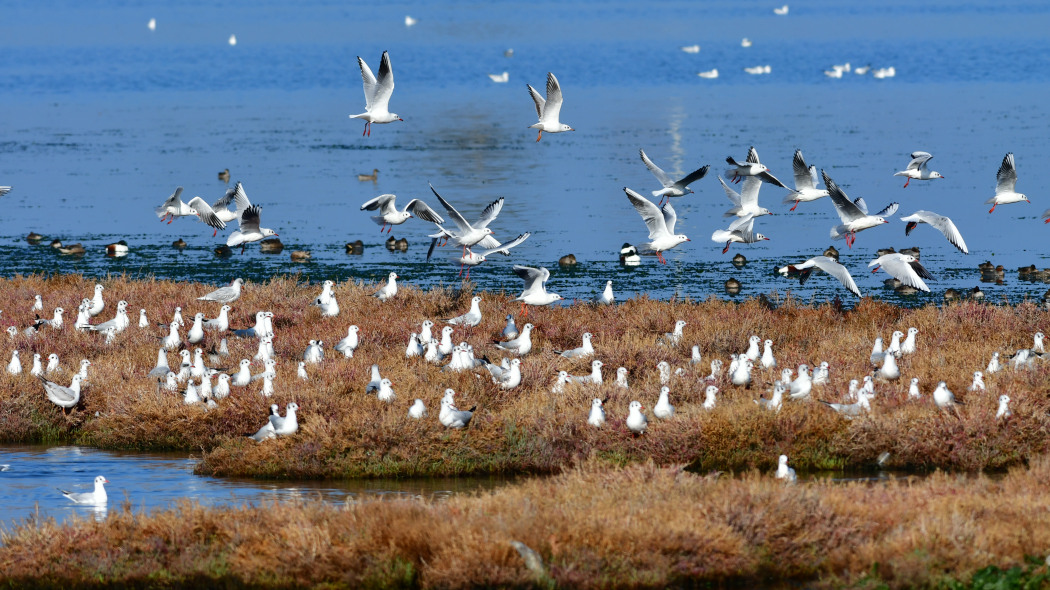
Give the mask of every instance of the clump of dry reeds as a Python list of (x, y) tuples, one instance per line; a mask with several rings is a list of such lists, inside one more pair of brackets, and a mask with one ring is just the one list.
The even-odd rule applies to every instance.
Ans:
[[(709, 584), (749, 586), (789, 582), (816, 588), (851, 587), (938, 588), (979, 575), (984, 582), (1009, 579), (1033, 588), (1050, 582), (1050, 572), (1038, 561), (1025, 563), (1026, 555), (1042, 556), (1050, 545), (1050, 512), (1040, 509), (1050, 477), (1050, 462), (1041, 458), (998, 479), (935, 474), (927, 478), (850, 483), (814, 482), (793, 486), (754, 471), (737, 478), (694, 475), (680, 466), (656, 467), (651, 461), (621, 469), (593, 460), (551, 478), (533, 479), (488, 493), (440, 500), (408, 499), (328, 505), (316, 501), (229, 508), (203, 507), (189, 502), (150, 514), (132, 513), (129, 503), (100, 522), (83, 519), (60, 525), (51, 520), (27, 523), (0, 537), (0, 581), (15, 588), (25, 585), (77, 587), (113, 585), (327, 587), (661, 587)], [(513, 547), (514, 540), (537, 552), (543, 564), (529, 568)]]
[[(697, 470), (767, 468), (783, 452), (802, 470), (870, 466), (882, 452), (890, 452), (889, 468), (999, 469), (1027, 462), (1050, 447), (1050, 372), (1040, 360), (1030, 369), (985, 375), (988, 392), (966, 392), (973, 371), (984, 368), (993, 351), (1008, 353), (1031, 345), (1031, 334), (1047, 327), (1047, 312), (1036, 306), (998, 307), (971, 303), (907, 310), (865, 299), (848, 312), (829, 305), (805, 306), (785, 298), (773, 309), (756, 299), (740, 303), (631, 300), (614, 307), (573, 306), (534, 309), (523, 319), (508, 295), (483, 293), (484, 322), (475, 328), (457, 328), (452, 339), (473, 343), (477, 356), (501, 357), (492, 344), (503, 328), (505, 313), (514, 313), (519, 324), (534, 322), (534, 351), (523, 359), (523, 385), (512, 391), (500, 391), (484, 373), (449, 373), (420, 359), (404, 359), (405, 344), (424, 319), (445, 319), (466, 311), (473, 292), (468, 282), (460, 289), (418, 290), (404, 284), (396, 298), (384, 304), (370, 295), (377, 286), (343, 282), (334, 289), (343, 313), (327, 319), (309, 304), (321, 289), (289, 277), (247, 285), (230, 318), (234, 327), (249, 327), (257, 310), (274, 311), (278, 365), (275, 396), (263, 399), (258, 382), (235, 392), (212, 410), (184, 405), (178, 395), (159, 391), (147, 377), (166, 327), (136, 328), (137, 310), (144, 307), (151, 322), (167, 323), (177, 304), (188, 322), (198, 310), (213, 318), (221, 305), (194, 300), (214, 286), (112, 277), (103, 280), (108, 307), (99, 319), (109, 319), (117, 299), (129, 300), (134, 325), (107, 346), (102, 336), (71, 329), (78, 301), (91, 294), (94, 281), (81, 276), (0, 279), (0, 300), (7, 301), (2, 320), (23, 327), (32, 320), (31, 295), (44, 292), (46, 310), (60, 305), (68, 311), (66, 329), (9, 339), (0, 359), (16, 346), (28, 364), (33, 352), (60, 354), (63, 369), (53, 380), (67, 383), (81, 357), (93, 362), (80, 407), (66, 413), (48, 402), (35, 378), (0, 374), (0, 439), (11, 441), (59, 441), (126, 449), (179, 449), (204, 452), (199, 470), (210, 474), (279, 477), (421, 476), (493, 472), (555, 472), (580, 459), (593, 456), (615, 465), (650, 460), (662, 465), (686, 464)], [(779, 413), (761, 411), (751, 400), (767, 393), (780, 368), (832, 363), (831, 384), (814, 388), (814, 398), (843, 402), (849, 380), (872, 373), (868, 358), (874, 337), (918, 327), (919, 353), (901, 358), (902, 379), (878, 385), (871, 415), (848, 421), (816, 402), (787, 402)], [(743, 352), (752, 333), (773, 340), (779, 368), (755, 371), (751, 389), (732, 386), (723, 371), (718, 407), (708, 412), (701, 407), (710, 360)], [(632, 398), (652, 407), (660, 388), (656, 366), (661, 359), (686, 370), (670, 384), (677, 415), (670, 421), (651, 419), (648, 432), (634, 438), (622, 423)], [(550, 351), (578, 347), (583, 331), (591, 332), (608, 381), (605, 385), (570, 387), (563, 395), (549, 392), (558, 369), (588, 373), (590, 360), (568, 361)], [(293, 437), (257, 444), (245, 438), (263, 425), (270, 403), (299, 403), (300, 432)], [(455, 389), (460, 407), (479, 406), (468, 430), (447, 432), (437, 421), (438, 401), (446, 388)], [(309, 338), (328, 343), (327, 360), (309, 368), (310, 381), (298, 381), (294, 370)], [(374, 362), (393, 383), (398, 399), (390, 406), (363, 392)], [(938, 411), (928, 394), (943, 379), (965, 404), (957, 414)], [(361, 346), (351, 360), (330, 349), (352, 323), (360, 327)], [(230, 338), (229, 368), (256, 353), (257, 340)], [(593, 429), (585, 423), (592, 398), (607, 398), (607, 427)], [(681, 344), (661, 347), (655, 341), (679, 319), (688, 322)], [(407, 408), (416, 397), (425, 401), (431, 415), (421, 422), (407, 418)], [(1013, 418), (993, 420), (999, 394), (1012, 397)], [(611, 384), (618, 366), (630, 369), (630, 390)], [(907, 399), (909, 378), (919, 377), (924, 400)], [(698, 368), (687, 364), (691, 345), (699, 344), (705, 360)], [(210, 332), (203, 348), (218, 342)]]

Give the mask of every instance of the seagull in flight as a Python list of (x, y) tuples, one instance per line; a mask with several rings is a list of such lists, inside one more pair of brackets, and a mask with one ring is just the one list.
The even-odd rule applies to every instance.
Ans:
[(799, 264), (789, 265), (778, 269), (779, 274), (786, 276), (798, 276), (800, 285), (804, 284), (815, 270), (821, 270), (833, 276), (849, 291), (860, 297), (861, 293), (847, 268), (828, 256), (817, 256)]
[(689, 187), (690, 184), (703, 178), (708, 173), (710, 166), (704, 166), (692, 172), (679, 180), (674, 180), (663, 170), (653, 162), (646, 154), (642, 148), (639, 151), (643, 162), (649, 170), (663, 186), (663, 189), (652, 191), (652, 196), (657, 197), (661, 197), (661, 201), (657, 204), (662, 205), (665, 199), (672, 197), (680, 197), (693, 192)]
[(907, 188), (911, 179), (922, 180), (927, 180), (945, 178), (939, 172), (931, 171), (927, 168), (928, 161), (933, 157), (930, 153), (922, 151), (917, 151), (910, 154), (912, 159), (905, 170), (897, 172), (893, 176), (903, 176), (908, 178), (903, 188)]
[(242, 254), (246, 244), (252, 242), (259, 241), (269, 236), (275, 236), (279, 235), (273, 229), (260, 227), (260, 216), (261, 208), (257, 205), (252, 205), (244, 211), (238, 219), (239, 225), (239, 229), (231, 234), (228, 238), (226, 243), (228, 247), (242, 246)]
[(521, 301), (521, 314), (527, 316), (526, 305), (547, 305), (564, 298), (560, 295), (546, 292), (545, 285), (550, 276), (549, 270), (543, 267), (537, 268), (518, 265), (514, 265), (513, 270), (525, 283), (523, 293), (512, 301)]
[(480, 243), (484, 248), (492, 248), (500, 245), (493, 237), (491, 241), (486, 241), (485, 237), (491, 237), (493, 232), (487, 226), (500, 214), (505, 200), (501, 197), (486, 207), (479, 218), (474, 224), (470, 224), (456, 209), (439, 195), (431, 184), (430, 187), (432, 191), (447, 212), (450, 218), (459, 231), (455, 232), (446, 229), (439, 223), (435, 223), (442, 233), (429, 236), (434, 239), (431, 246), (431, 253), (438, 238), (445, 237), (450, 238), (463, 247), (464, 256), (468, 248)]
[(671, 249), (690, 239), (684, 234), (674, 234), (677, 216), (670, 202), (665, 203), (661, 208), (630, 188), (624, 187), (625, 192), (629, 200), (636, 210), (640, 214), (648, 229), (650, 242), (638, 245), (641, 250), (655, 251), (660, 262), (666, 264), (662, 251)]
[(187, 204), (181, 201), (181, 194), (183, 191), (183, 187), (179, 186), (172, 195), (168, 197), (164, 203), (156, 208), (155, 212), (162, 222), (167, 218), (169, 224), (177, 217), (194, 215), (198, 215), (198, 212)]
[(868, 215), (867, 207), (862, 198), (852, 201), (847, 196), (829, 176), (822, 169), (822, 174), (825, 185), (840, 217), (842, 224), (832, 228), (829, 235), (834, 239), (840, 239), (845, 238), (847, 246), (851, 248), (859, 231), (887, 223), (883, 216), (893, 215), (899, 207), (898, 203), (894, 202), (875, 215)]
[(995, 208), (998, 204), (1006, 204), (1019, 202), (1021, 201), (1030, 202), (1027, 196), (1015, 191), (1015, 187), (1017, 180), (1017, 175), (1014, 156), (1012, 152), (1006, 154), (997, 173), (997, 182), (995, 196), (985, 202), (992, 205), (989, 213), (994, 212)]
[(770, 239), (760, 233), (753, 232), (754, 219), (754, 215), (748, 215), (733, 222), (727, 230), (716, 230), (712, 235), (712, 241), (719, 242), (727, 242), (722, 252), (723, 254), (727, 253), (731, 244), (735, 242), (748, 244)]
[(808, 202), (829, 196), (829, 191), (825, 189), (817, 189), (818, 178), (816, 166), (807, 166), (800, 149), (795, 151), (793, 162), (793, 168), (795, 183), (795, 190), (784, 199), (785, 204), (794, 202), (794, 206), (789, 210), (794, 211), (800, 202)]
[(370, 136), (371, 123), (383, 124), (404, 120), (396, 114), (389, 112), (389, 103), (394, 87), (394, 79), (388, 52), (384, 51), (382, 55), (378, 78), (374, 75), (369, 67), (361, 57), (357, 57), (361, 72), (366, 103), (366, 112), (348, 116), (352, 118), (364, 119), (366, 123), (362, 136)]
[(766, 208), (758, 206), (758, 194), (762, 184), (761, 180), (752, 176), (743, 181), (741, 192), (737, 193), (720, 178), (718, 179), (722, 186), (728, 199), (735, 205), (724, 213), (724, 218), (733, 216), (742, 217), (749, 216), (756, 217), (764, 215), (772, 215), (771, 211)]
[(950, 218), (942, 216), (930, 211), (921, 210), (900, 219), (907, 223), (906, 228), (906, 235), (910, 235), (911, 231), (920, 223), (928, 224), (941, 232), (948, 240), (953, 245), (965, 254), (968, 254), (968, 249), (964, 240), (957, 228)]
[(559, 121), (560, 112), (563, 102), (563, 97), (559, 82), (552, 72), (548, 72), (546, 86), (547, 97), (546, 101), (531, 85), (527, 84), (528, 90), (534, 101), (539, 121), (528, 128), (538, 129), (537, 143), (541, 138), (543, 132), (556, 133), (575, 130), (573, 128)]
[(897, 279), (903, 284), (927, 292), (931, 291), (923, 280), (934, 278), (919, 262), (914, 256), (897, 253), (890, 253), (879, 257), (869, 263), (869, 267), (874, 266), (873, 273), (881, 268)]
[(788, 187), (771, 174), (768, 168), (764, 165), (760, 163), (756, 149), (751, 145), (745, 163), (738, 163), (732, 156), (726, 157), (726, 162), (734, 167), (726, 170), (725, 177), (735, 183), (740, 181), (744, 176), (755, 176), (759, 178), (763, 181), (779, 187), (787, 189)]
[(437, 224), (444, 223), (444, 219), (423, 201), (419, 199), (412, 199), (403, 210), (398, 210), (395, 203), (396, 196), (392, 194), (383, 194), (366, 202), (361, 206), (361, 210), (380, 210), (380, 215), (370, 217), (375, 223), (381, 225), (381, 234), (385, 228), (389, 234), (393, 226), (402, 224), (414, 215), (422, 220)]

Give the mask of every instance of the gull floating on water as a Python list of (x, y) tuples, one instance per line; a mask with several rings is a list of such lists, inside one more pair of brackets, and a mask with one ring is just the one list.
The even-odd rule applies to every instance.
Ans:
[(767, 65), (761, 65), (749, 67), (745, 67), (744, 71), (749, 74), (756, 75), (767, 74), (771, 73), (771, 66)]
[(680, 46), (680, 50), (686, 53), (692, 54), (696, 54), (700, 52), (700, 45), (694, 44), (695, 45), (684, 46)]
[(366, 103), (366, 112), (348, 116), (351, 118), (365, 119), (366, 123), (362, 136), (370, 135), (372, 123), (384, 124), (404, 120), (396, 114), (389, 112), (389, 103), (394, 87), (394, 79), (390, 59), (388, 52), (384, 51), (382, 55), (378, 78), (374, 75), (369, 67), (361, 57), (357, 57), (363, 80), (363, 86)]
[(661, 190), (652, 191), (652, 196), (661, 198), (680, 197), (693, 192), (689, 187), (690, 184), (703, 178), (707, 173), (711, 166), (704, 166), (690, 173), (684, 177), (678, 180), (673, 179), (647, 156), (643, 149), (639, 149), (639, 153), (643, 162), (649, 170), (663, 186)]
[(1027, 196), (1015, 191), (1017, 175), (1014, 156), (1011, 152), (1006, 154), (997, 173), (997, 184), (994, 196), (985, 203), (993, 205), (989, 212), (994, 212), (996, 206), (1000, 204), (1008, 204), (1023, 201), (1031, 203)]
[(921, 210), (900, 219), (906, 223), (906, 235), (909, 235), (916, 226), (921, 223), (929, 224), (943, 234), (951, 244), (965, 254), (968, 254), (968, 249), (964, 240), (957, 228), (950, 218), (935, 213), (930, 211)]
[(931, 291), (923, 280), (934, 278), (919, 262), (914, 256), (897, 253), (890, 253), (879, 257), (869, 262), (868, 267), (874, 266), (873, 273), (877, 271), (880, 267), (903, 284), (927, 292)]
[(650, 242), (638, 245), (644, 251), (655, 251), (660, 262), (666, 264), (662, 251), (668, 250), (690, 240), (685, 234), (673, 234), (677, 218), (674, 209), (669, 201), (661, 208), (630, 188), (624, 187), (625, 192), (629, 200), (636, 210), (640, 214), (648, 229)]
[(377, 224), (381, 226), (381, 234), (384, 229), (389, 233), (394, 225), (402, 224), (414, 215), (422, 220), (434, 223), (444, 223), (444, 219), (421, 199), (412, 199), (402, 210), (398, 210), (395, 201), (397, 196), (393, 194), (383, 194), (364, 203), (361, 207), (362, 211), (367, 210), (371, 211), (380, 210), (380, 215), (370, 217)]
[(575, 130), (573, 128), (559, 121), (560, 112), (563, 102), (563, 97), (559, 82), (552, 72), (548, 72), (546, 86), (546, 101), (532, 86), (527, 84), (528, 90), (534, 101), (539, 121), (528, 128), (538, 129), (537, 143), (541, 138), (543, 132), (556, 133)]
[(509, 81), (509, 72), (505, 71), (500, 74), (488, 74), (488, 76), (493, 82), (498, 83), (505, 83)]
[(717, 67), (707, 71), (700, 72), (699, 71), (697, 75), (702, 78), (709, 79), (714, 79), (718, 78), (719, 74)]
[(97, 506), (107, 504), (108, 497), (103, 485), (110, 482), (103, 476), (99, 475), (94, 480), (94, 488), (92, 492), (85, 492), (79, 493), (59, 489), (63, 496), (77, 504), (93, 505)]
[(830, 192), (826, 189), (817, 189), (818, 178), (816, 166), (807, 166), (801, 151), (797, 149), (793, 159), (793, 166), (795, 191), (784, 198), (784, 204), (795, 202), (789, 211), (794, 211), (800, 202), (810, 202), (828, 196)]
[(862, 199), (852, 201), (826, 173), (822, 171), (824, 183), (834, 204), (842, 224), (832, 228), (829, 235), (834, 239), (845, 239), (850, 249), (855, 241), (857, 232), (889, 222), (883, 216), (893, 215), (899, 207), (899, 203), (892, 203), (875, 215), (869, 215)]
[[(778, 8), (774, 8), (774, 13), (781, 16), (789, 14), (789, 6), (786, 4)], [(786, 456), (782, 456), (783, 462), (786, 466)], [(793, 470), (792, 473), (793, 475)]]
[(928, 161), (933, 157), (930, 153), (922, 151), (917, 151), (910, 154), (911, 160), (906, 169), (895, 173), (894, 176), (903, 176), (908, 178), (903, 188), (907, 187), (912, 179), (921, 180), (927, 180), (944, 178), (939, 172), (931, 171), (927, 168)]

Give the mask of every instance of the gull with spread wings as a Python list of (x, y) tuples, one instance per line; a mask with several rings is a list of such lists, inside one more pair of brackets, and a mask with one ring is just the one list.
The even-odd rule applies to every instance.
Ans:
[(664, 200), (673, 197), (681, 197), (688, 193), (694, 193), (688, 185), (701, 179), (708, 173), (710, 166), (704, 166), (692, 172), (679, 180), (675, 180), (651, 160), (641, 148), (639, 152), (644, 164), (663, 186), (660, 190), (652, 191), (652, 196), (661, 198), (659, 205), (663, 204)]
[(575, 131), (572, 127), (559, 121), (560, 112), (563, 102), (563, 97), (559, 82), (552, 72), (548, 72), (546, 86), (547, 97), (546, 101), (531, 85), (527, 84), (528, 90), (535, 103), (538, 118), (538, 122), (528, 127), (538, 129), (537, 143), (541, 138), (543, 132), (554, 133), (569, 131)]
[(668, 250), (690, 240), (685, 234), (673, 234), (676, 224), (677, 216), (669, 201), (661, 208), (630, 188), (624, 187), (625, 192), (629, 200), (636, 210), (640, 214), (648, 229), (650, 242), (639, 244), (638, 248), (644, 251), (655, 251), (660, 262), (666, 264), (662, 251)]
[(384, 51), (382, 55), (378, 78), (374, 75), (369, 67), (361, 57), (357, 57), (363, 80), (363, 88), (366, 101), (366, 112), (348, 116), (351, 118), (365, 119), (366, 124), (362, 135), (370, 136), (371, 124), (376, 123), (383, 124), (404, 120), (395, 113), (389, 112), (389, 103), (394, 87), (394, 79), (388, 51)]

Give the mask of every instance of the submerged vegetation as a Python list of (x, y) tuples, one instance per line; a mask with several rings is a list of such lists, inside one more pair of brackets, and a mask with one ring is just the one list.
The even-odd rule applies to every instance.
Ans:
[(814, 588), (1038, 588), (1050, 582), (1042, 557), (1050, 545), (1050, 513), (1042, 508), (1050, 478), (1050, 462), (1042, 459), (997, 479), (936, 474), (921, 480), (790, 485), (753, 471), (738, 478), (694, 475), (678, 466), (658, 467), (649, 462), (618, 469), (593, 460), (550, 478), (533, 479), (492, 492), (443, 500), (405, 499), (333, 505), (310, 501), (221, 509), (185, 502), (173, 509), (144, 514), (132, 512), (128, 505), (98, 522), (84, 519), (61, 525), (51, 521), (31, 522), (3, 534), (0, 549), (0, 583), (10, 587), (193, 586), (451, 588), (476, 587), (669, 587), (708, 584), (745, 587), (803, 585)]
[[(7, 338), (4, 359), (18, 348), (26, 370), (20, 375), (0, 374), (0, 439), (7, 442), (69, 442), (113, 449), (176, 449), (202, 453), (201, 473), (278, 478), (332, 478), (509, 473), (555, 473), (587, 457), (613, 466), (652, 461), (659, 465), (685, 464), (691, 471), (767, 469), (784, 453), (801, 470), (873, 467), (883, 453), (890, 453), (884, 468), (986, 470), (1027, 464), (1050, 447), (1050, 372), (1040, 359), (1022, 371), (1009, 368), (984, 377), (988, 391), (967, 391), (973, 371), (984, 369), (993, 352), (1007, 353), (1032, 346), (1032, 334), (1047, 327), (1047, 311), (1033, 303), (1006, 308), (969, 302), (907, 310), (864, 298), (852, 310), (799, 304), (790, 298), (741, 302), (632, 300), (604, 308), (587, 304), (531, 309), (528, 318), (519, 317), (513, 295), (442, 289), (422, 291), (403, 285), (395, 298), (385, 304), (370, 296), (377, 286), (341, 282), (333, 290), (343, 312), (327, 319), (310, 303), (321, 290), (288, 277), (247, 284), (229, 317), (232, 328), (249, 327), (257, 310), (273, 311), (278, 366), (273, 397), (260, 396), (261, 381), (238, 389), (212, 409), (184, 404), (180, 395), (159, 389), (148, 375), (176, 305), (189, 324), (197, 311), (215, 318), (220, 304), (196, 301), (213, 286), (115, 277), (103, 280), (106, 309), (95, 321), (111, 318), (118, 299), (128, 300), (132, 326), (107, 346), (103, 335), (73, 330), (77, 304), (92, 293), (94, 281), (78, 276), (30, 276), (0, 280), (4, 324), (24, 328), (32, 322), (32, 295), (43, 294), (46, 318), (57, 305), (66, 309), (65, 328)], [(452, 340), (472, 343), (476, 354), (499, 362), (500, 351), (493, 346), (510, 311), (521, 326), (532, 321), (534, 350), (522, 359), (523, 385), (505, 392), (483, 372), (446, 372), (420, 358), (405, 359), (405, 344), (424, 319), (433, 319), (438, 335), (445, 319), (465, 312), (473, 295), (482, 295), (483, 322), (475, 328), (456, 328)], [(813, 387), (813, 399), (845, 402), (849, 381), (873, 373), (869, 358), (874, 338), (917, 327), (919, 352), (900, 358), (901, 379), (877, 383), (871, 413), (848, 421), (816, 401), (786, 401), (779, 413), (761, 410), (752, 400), (767, 393), (783, 367), (831, 363), (830, 384)], [(779, 367), (754, 370), (751, 389), (731, 385), (725, 370), (715, 382), (720, 389), (714, 410), (702, 409), (711, 361), (745, 351), (751, 334), (772, 340)], [(34, 353), (60, 355), (62, 368), (49, 378), (67, 384), (81, 358), (93, 362), (79, 406), (67, 412), (49, 403), (38, 380), (27, 373)], [(605, 384), (570, 386), (561, 394), (550, 393), (558, 370), (580, 375), (590, 371), (590, 359), (568, 360), (551, 352), (579, 346), (581, 333), (591, 331), (597, 358), (604, 362)], [(270, 404), (294, 402), (300, 405), (298, 434), (257, 444), (246, 438), (264, 424)], [(438, 401), (446, 388), (455, 389), (460, 408), (478, 407), (466, 430), (447, 430), (437, 422)], [(669, 383), (676, 414), (671, 420), (657, 420), (650, 411), (661, 389), (656, 364), (663, 360), (685, 371)], [(393, 383), (397, 398), (389, 405), (364, 392), (374, 362)], [(310, 338), (326, 342), (325, 361), (308, 367), (309, 381), (296, 378), (296, 367)], [(648, 408), (649, 429), (637, 438), (623, 425), (629, 402), (636, 399)], [(963, 403), (957, 414), (939, 411), (929, 393), (942, 379)], [(227, 368), (255, 355), (258, 341), (231, 337)], [(349, 360), (331, 348), (353, 323), (360, 327), (360, 346)], [(585, 423), (592, 398), (606, 399), (608, 423), (598, 430)], [(678, 319), (688, 322), (681, 342), (671, 347), (656, 342)], [(996, 421), (997, 399), (1002, 393), (1011, 397), (1012, 418)], [(422, 398), (430, 415), (419, 422), (406, 416), (413, 399)], [(612, 377), (619, 366), (629, 369), (630, 389), (617, 388)], [(918, 377), (923, 398), (908, 398), (910, 378)], [(690, 365), (690, 346), (699, 345), (704, 362)], [(137, 328), (138, 309), (145, 308), (151, 327)], [(208, 332), (205, 351), (219, 341)]]

